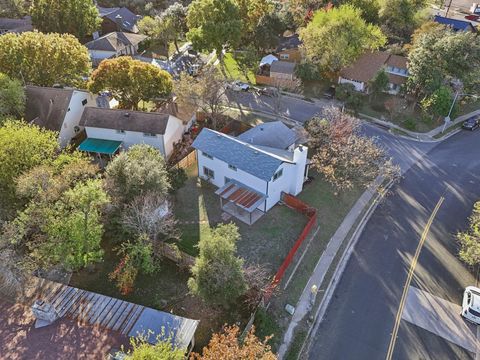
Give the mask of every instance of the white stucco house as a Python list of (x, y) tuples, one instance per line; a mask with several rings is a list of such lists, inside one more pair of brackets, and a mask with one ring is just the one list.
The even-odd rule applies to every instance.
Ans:
[(197, 150), (198, 176), (219, 187), (215, 194), (219, 195), (222, 209), (226, 212), (249, 224), (253, 223), (280, 201), (283, 192), (294, 195), (299, 194), (308, 175), (308, 169), (307, 148), (299, 143), (300, 136), (296, 131), (289, 128), (281, 121), (259, 125), (236, 137), (231, 136), (206, 128), (202, 130), (192, 145)]
[(112, 32), (91, 41), (85, 44), (89, 52), (93, 65), (98, 66), (100, 62), (105, 59), (109, 59), (127, 55), (133, 57), (137, 55), (140, 43), (148, 37), (141, 34), (137, 34), (122, 32)]
[(69, 88), (56, 88), (33, 86), (29, 85), (25, 87), (26, 93), (26, 103), (25, 120), (29, 122), (59, 133), (59, 143), (62, 148), (68, 145), (70, 142), (81, 130), (79, 123), (85, 108), (97, 105), (96, 100), (97, 96), (86, 91)]
[(356, 91), (368, 93), (368, 84), (382, 68), (385, 70), (388, 76), (389, 80), (388, 88), (386, 92), (392, 94), (398, 94), (401, 88), (406, 82), (408, 78), (407, 58), (402, 56), (396, 55), (383, 51), (369, 52), (364, 54), (356, 61), (352, 65), (341, 70), (338, 82), (340, 84), (348, 83), (353, 85)]
[(157, 112), (147, 112), (100, 108), (86, 108), (80, 121), (80, 126), (85, 129), (87, 138), (80, 144), (79, 149), (85, 151), (94, 153), (111, 155), (119, 149), (127, 149), (132, 146), (138, 144), (147, 144), (159, 150), (165, 158), (169, 158), (172, 153), (175, 143), (181, 140), (184, 133), (184, 126), (181, 120), (171, 115)]

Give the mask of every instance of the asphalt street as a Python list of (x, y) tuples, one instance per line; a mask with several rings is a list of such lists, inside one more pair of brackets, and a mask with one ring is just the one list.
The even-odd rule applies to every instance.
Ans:
[[(411, 286), (453, 304), (460, 304), (463, 290), (467, 285), (475, 285), (475, 278), (456, 256), (458, 249), (453, 234), (465, 228), (474, 202), (480, 198), (480, 163), (477, 158), (480, 151), (480, 132), (462, 132), (440, 143), (420, 145), (384, 136), (380, 139), (389, 148), (396, 159), (401, 159), (402, 166), (405, 170), (412, 164), (411, 153), (421, 159), (406, 172), (401, 180), (375, 211), (360, 237), (353, 254), (336, 288), (330, 305), (323, 320), (314, 336), (308, 355), (308, 359), (385, 359), (402, 294), (414, 254), (433, 210), (441, 197), (445, 199), (441, 205), (431, 225), (414, 271)], [(393, 348), (393, 359), (474, 359), (474, 353), (436, 334), (438, 330), (433, 327), (426, 329), (401, 319), (397, 338)], [(450, 313), (448, 320), (439, 316), (438, 321), (464, 322), (458, 314)], [(427, 303), (425, 311), (432, 310)], [(368, 127), (367, 132), (376, 131)]]

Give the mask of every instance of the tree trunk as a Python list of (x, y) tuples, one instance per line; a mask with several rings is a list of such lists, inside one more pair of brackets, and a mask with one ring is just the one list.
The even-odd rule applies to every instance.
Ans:
[(179, 46), (178, 45), (178, 41), (176, 37), (174, 40), (174, 44), (176, 48), (177, 53), (180, 54)]

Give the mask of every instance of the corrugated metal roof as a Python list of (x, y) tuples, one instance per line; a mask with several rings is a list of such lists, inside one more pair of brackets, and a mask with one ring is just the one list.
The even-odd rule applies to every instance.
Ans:
[[(148, 340), (152, 344), (156, 343), (157, 336), (164, 340), (170, 339), (177, 347), (185, 349), (193, 338), (199, 321), (181, 317), (175, 315), (114, 298), (43, 279), (36, 278), (34, 293), (35, 297), (53, 305), (60, 317), (67, 317), (74, 320), (102, 328), (113, 330), (128, 336), (136, 336), (143, 331), (145, 336), (149, 335)], [(151, 333), (147, 334), (149, 329)]]
[(292, 162), (290, 160), (268, 152), (230, 136), (204, 127), (193, 143), (192, 147), (220, 160), (236, 167), (254, 176), (266, 181), (270, 181), (272, 177), (280, 165), (284, 162)]
[(473, 31), (477, 30), (475, 28), (470, 21), (461, 20), (450, 18), (443, 17), (438, 15), (434, 16), (434, 21), (440, 24), (446, 25), (450, 27), (455, 31)]

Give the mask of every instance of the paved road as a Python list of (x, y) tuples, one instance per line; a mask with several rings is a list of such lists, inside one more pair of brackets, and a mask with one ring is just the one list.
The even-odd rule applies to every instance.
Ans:
[[(412, 151), (426, 151), (426, 156), (407, 171), (400, 183), (393, 188), (392, 192), (377, 209), (368, 223), (340, 280), (324, 319), (315, 335), (309, 353), (309, 359), (369, 359), (385, 359), (402, 293), (412, 259), (430, 215), (441, 197), (446, 197), (433, 222), (420, 255), (411, 286), (453, 304), (459, 304), (464, 286), (475, 284), (475, 279), (466, 268), (456, 257), (457, 246), (453, 235), (465, 226), (474, 201), (480, 198), (480, 163), (477, 158), (480, 151), (480, 132), (462, 132), (441, 143)], [(398, 336), (393, 354), (393, 359), (471, 359), (474, 355), (466, 349), (438, 335), (440, 329), (419, 327), (428, 320), (418, 318), (414, 324), (404, 319), (400, 321)], [(437, 314), (436, 318), (443, 323), (450, 321), (464, 321), (456, 314), (450, 313), (447, 320), (444, 315)], [(393, 150), (401, 153), (403, 144), (397, 144)], [(427, 317), (428, 308), (435, 305), (427, 305), (423, 313)]]

